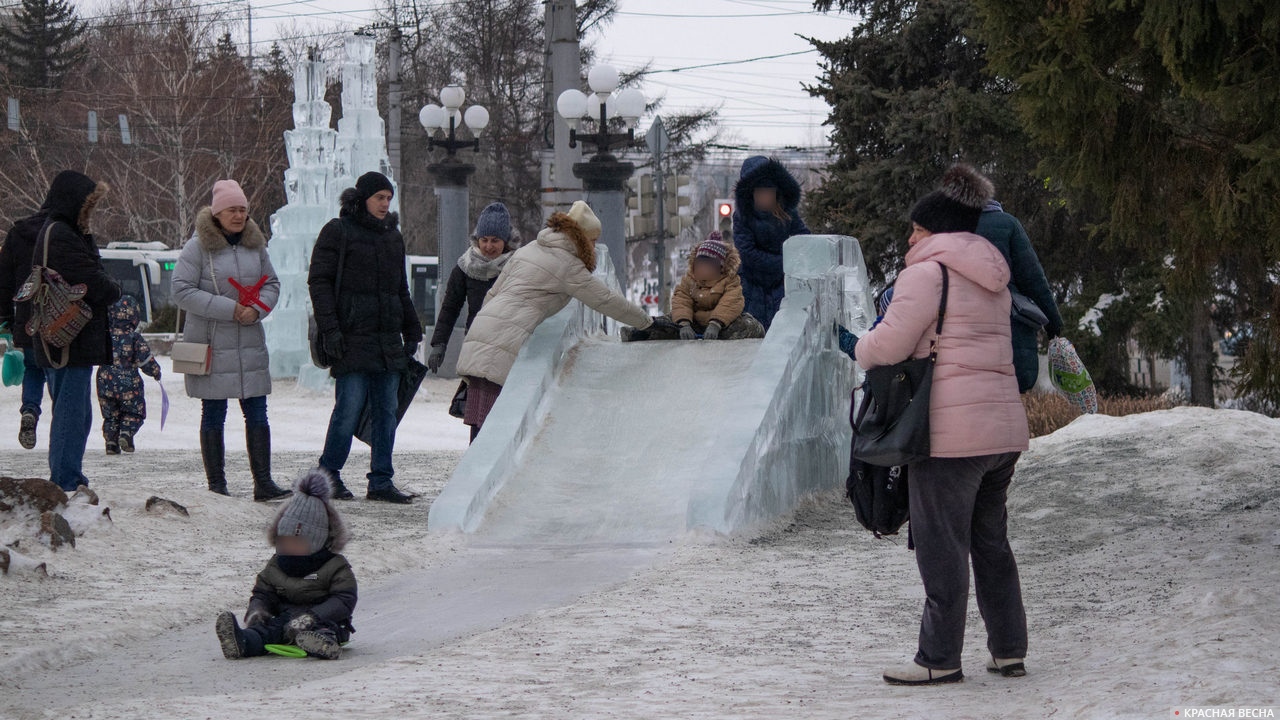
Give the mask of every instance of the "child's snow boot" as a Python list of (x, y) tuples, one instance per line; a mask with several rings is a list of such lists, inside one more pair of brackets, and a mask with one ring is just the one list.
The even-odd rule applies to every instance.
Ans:
[(221, 430), (200, 432), (200, 447), (209, 490), (215, 493), (223, 495), (229, 495), (227, 488), (225, 474), (225, 459), (224, 436)]
[(246, 442), (251, 472), (254, 482), (254, 501), (267, 501), (281, 499), (292, 495), (291, 491), (277, 486), (271, 477), (271, 440), (270, 429), (268, 426), (246, 427)]
[(234, 614), (228, 611), (224, 611), (218, 615), (215, 626), (215, 630), (225, 658), (230, 659), (238, 659), (246, 656), (246, 642), (245, 634), (238, 624)]
[(119, 437), (119, 449), (126, 453), (130, 453), (134, 452), (133, 435), (127, 432), (122, 432)]
[(336, 659), (340, 656), (341, 646), (331, 630), (322, 628), (317, 630), (310, 630), (299, 632), (294, 639), (294, 644), (312, 656), (330, 660)]
[(105, 446), (105, 451), (107, 455), (119, 455), (121, 451), (120, 445), (116, 442), (110, 441), (106, 441)]

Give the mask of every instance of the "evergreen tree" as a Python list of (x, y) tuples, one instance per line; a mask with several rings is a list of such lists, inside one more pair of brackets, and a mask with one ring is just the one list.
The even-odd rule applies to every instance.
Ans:
[(77, 17), (76, 8), (67, 0), (22, 0), (21, 5), (14, 10), (10, 22), (0, 23), (0, 57), (9, 68), (12, 81), (19, 86), (36, 89), (60, 89), (66, 78), (86, 60), (87, 52), (84, 42), (87, 25)]
[(1268, 1), (1145, 3), (1134, 0), (1080, 0), (1037, 6), (980, 0), (981, 32), (994, 71), (1016, 79), (1015, 102), (1030, 136), (1046, 154), (1040, 170), (1070, 193), (1073, 202), (1098, 203), (1106, 210), (1105, 234), (1134, 262), (1157, 267), (1161, 302), (1149, 315), (1144, 340), (1183, 359), (1190, 372), (1192, 402), (1214, 404), (1215, 341), (1222, 337), (1219, 326), (1237, 318), (1243, 328), (1264, 324), (1246, 351), (1241, 387), (1278, 393), (1272, 356), (1275, 352), (1276, 269), (1280, 254), (1280, 125), (1274, 110), (1280, 97), (1280, 59), (1274, 51), (1280, 32), (1280, 6)]

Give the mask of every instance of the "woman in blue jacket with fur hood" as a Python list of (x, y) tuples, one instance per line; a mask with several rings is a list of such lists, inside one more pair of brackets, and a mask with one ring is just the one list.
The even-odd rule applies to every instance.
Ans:
[(799, 215), (798, 208), (801, 192), (800, 185), (779, 161), (763, 156), (754, 156), (744, 161), (735, 190), (735, 208), (733, 216), (734, 241), (742, 260), (740, 271), (746, 311), (756, 318), (768, 329), (785, 293), (782, 254), (783, 243), (793, 235), (808, 234), (809, 230)]

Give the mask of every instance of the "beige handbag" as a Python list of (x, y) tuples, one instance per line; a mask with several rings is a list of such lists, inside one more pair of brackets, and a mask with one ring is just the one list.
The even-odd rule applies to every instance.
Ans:
[[(194, 343), (182, 341), (175, 341), (171, 349), (172, 368), (173, 372), (192, 375), (207, 376), (211, 373), (212, 349), (210, 343)], [(182, 312), (179, 308), (175, 329), (175, 335), (180, 329), (185, 339), (185, 333), (182, 323)], [(210, 257), (210, 273), (215, 295), (217, 292), (217, 280), (213, 270), (213, 261)], [(216, 322), (211, 325), (210, 338), (216, 333)]]

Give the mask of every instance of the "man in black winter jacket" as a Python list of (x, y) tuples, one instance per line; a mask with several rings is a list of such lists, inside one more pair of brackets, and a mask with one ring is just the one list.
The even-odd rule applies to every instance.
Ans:
[(406, 271), (404, 240), (398, 228), (398, 215), (388, 211), (394, 190), (390, 180), (376, 171), (362, 175), (340, 198), (340, 216), (323, 227), (313, 250), (307, 283), (323, 352), (331, 360), (331, 373), (336, 381), (336, 399), (319, 465), (335, 478), (335, 499), (350, 499), (352, 495), (339, 476), (347, 459), (361, 413), (368, 404), (372, 422), (371, 461), (366, 499), (405, 504), (413, 498), (394, 487), (392, 456), (397, 423), (398, 390), (400, 379), (424, 334), (410, 295)]
[(16, 303), (12, 299), (29, 276), (32, 268), (32, 255), (34, 247), (47, 218), (47, 211), (42, 207), (36, 214), (16, 221), (0, 247), (0, 334), (8, 333), (12, 336), (14, 346), (22, 350), (24, 358), (24, 372), (21, 392), (19, 442), (24, 449), (34, 449), (36, 442), (36, 432), (46, 381), (45, 372), (37, 363), (31, 337), (25, 329), (30, 316), (30, 303)]
[(47, 219), (33, 252), (33, 262), (44, 263), (47, 241), (47, 266), (56, 271), (70, 284), (84, 284), (87, 290), (84, 300), (90, 307), (93, 316), (65, 350), (50, 347), (47, 353), (39, 337), (33, 339), (37, 363), (46, 370), (52, 404), (49, 451), (50, 480), (68, 492), (89, 483), (82, 471), (83, 457), (92, 423), (91, 388), (93, 366), (112, 364), (112, 348), (109, 330), (109, 306), (122, 296), (120, 286), (105, 270), (89, 227), (89, 220), (95, 207), (108, 188), (80, 173), (67, 170), (59, 173), (52, 182), (45, 204)]

